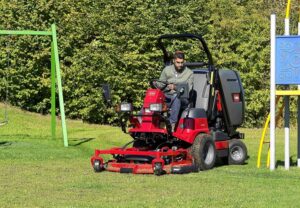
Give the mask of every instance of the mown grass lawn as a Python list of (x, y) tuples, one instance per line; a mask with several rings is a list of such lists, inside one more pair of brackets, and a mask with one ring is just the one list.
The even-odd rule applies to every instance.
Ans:
[[(240, 166), (220, 166), (208, 171), (183, 175), (166, 175), (159, 177), (152, 175), (142, 175), (122, 174), (106, 172), (100, 173), (94, 173), (89, 160), (95, 148), (107, 148), (124, 144), (129, 140), (128, 136), (123, 134), (119, 128), (106, 126), (84, 124), (79, 121), (67, 121), (70, 147), (64, 148), (61, 136), (61, 131), (58, 126), (57, 140), (52, 140), (50, 134), (50, 117), (30, 113), (9, 107), (9, 124), (0, 128), (0, 207), (299, 207), (300, 183), (300, 169), (294, 165), (289, 171), (284, 170), (282, 163), (284, 157), (283, 130), (278, 130), (277, 143), (277, 159), (280, 165), (276, 171), (271, 172), (263, 166), (260, 170), (256, 168), (257, 152), (261, 129), (240, 129), (246, 136), (245, 142), (249, 152), (249, 158), (246, 165)], [(291, 156), (294, 164), (296, 160), (296, 130), (291, 130)], [(262, 158), (266, 159), (266, 150)]]

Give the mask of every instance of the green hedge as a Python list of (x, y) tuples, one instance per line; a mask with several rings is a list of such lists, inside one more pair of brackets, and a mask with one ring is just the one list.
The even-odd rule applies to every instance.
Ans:
[[(122, 100), (132, 101), (136, 107), (141, 106), (143, 96), (150, 80), (158, 77), (163, 66), (161, 53), (156, 46), (156, 40), (159, 35), (169, 33), (193, 33), (202, 35), (207, 41), (217, 67), (235, 69), (240, 72), (245, 90), (247, 109), (245, 126), (261, 126), (268, 111), (269, 87), (269, 17), (271, 9), (284, 12), (284, 5), (251, 0), (246, 1), (226, 0), (214, 1), (194, 0), (182, 0), (178, 1), (168, 0), (159, 1), (149, 0), (104, 0), (58, 1), (50, 0), (34, 1), (0, 0), (0, 7), (1, 16), (0, 23), (1, 29), (13, 29), (49, 30), (52, 23), (57, 23), (65, 105), (67, 117), (81, 119), (88, 122), (115, 124), (117, 116), (114, 111), (113, 106)], [(49, 113), (50, 107), (50, 41), (48, 37), (8, 36), (1, 36), (0, 41), (1, 48), (0, 55), (0, 75), (4, 78), (8, 74), (9, 88), (9, 99), (10, 103), (27, 110), (43, 113)], [(109, 83), (113, 91), (113, 103), (112, 107), (107, 107), (102, 99), (101, 83)], [(5, 78), (0, 83), (1, 99), (5, 100)]]

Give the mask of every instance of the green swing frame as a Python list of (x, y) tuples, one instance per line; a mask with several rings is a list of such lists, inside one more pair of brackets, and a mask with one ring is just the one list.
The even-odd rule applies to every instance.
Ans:
[(56, 27), (55, 23), (51, 25), (51, 30), (49, 31), (43, 31), (21, 30), (0, 30), (0, 35), (30, 35), (47, 36), (51, 36), (51, 92), (51, 134), (53, 139), (57, 138), (56, 137), (56, 102), (56, 83), (58, 88), (59, 103), (61, 118), (62, 130), (64, 146), (68, 148), (68, 140), (66, 122), (65, 117), (64, 102), (63, 95), (61, 78), (61, 74), (59, 60), (57, 38)]

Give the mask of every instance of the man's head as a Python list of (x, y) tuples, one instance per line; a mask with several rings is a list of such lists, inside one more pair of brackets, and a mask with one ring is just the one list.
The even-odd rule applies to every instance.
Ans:
[(184, 66), (184, 61), (185, 63), (184, 57), (185, 59), (184, 53), (181, 51), (175, 51), (175, 52), (174, 56), (173, 61), (176, 71), (180, 71), (179, 72), (183, 70)]

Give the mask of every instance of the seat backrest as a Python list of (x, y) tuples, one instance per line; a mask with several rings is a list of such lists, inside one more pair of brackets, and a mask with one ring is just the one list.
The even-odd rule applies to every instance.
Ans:
[(194, 105), (195, 108), (201, 108), (207, 111), (208, 109), (209, 96), (210, 88), (208, 77), (208, 71), (206, 70), (193, 70), (194, 76), (194, 83), (192, 95), (192, 101)]

